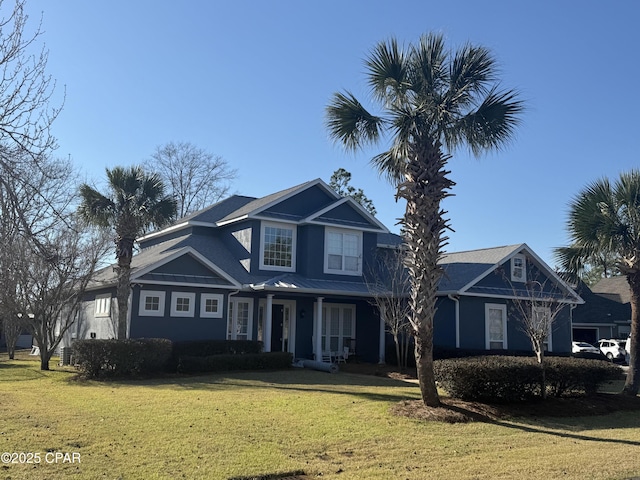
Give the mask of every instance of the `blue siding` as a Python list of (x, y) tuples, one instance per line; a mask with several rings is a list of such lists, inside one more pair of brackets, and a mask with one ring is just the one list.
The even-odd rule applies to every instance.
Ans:
[(437, 299), (436, 307), (437, 309), (435, 316), (434, 323), (434, 344), (441, 347), (456, 348), (455, 304), (454, 301), (446, 297), (441, 297)]
[(328, 223), (334, 223), (338, 226), (343, 225), (359, 226), (363, 228), (374, 228), (378, 229), (379, 227), (373, 223), (359, 211), (354, 208), (350, 203), (344, 203), (328, 211), (315, 219), (321, 221)]
[(273, 217), (275, 219), (283, 219), (296, 220), (307, 217), (313, 213), (322, 209), (335, 201), (335, 197), (332, 196), (321, 187), (317, 186), (307, 189), (261, 212), (260, 215)]
[(459, 301), (460, 305), (459, 309), (460, 313), (460, 348), (467, 349), (485, 349), (486, 345), (485, 338), (485, 303), (505, 304), (503, 300), (474, 297), (461, 297)]
[[(143, 290), (165, 291), (165, 301), (164, 316), (139, 316), (140, 286), (134, 286), (131, 305), (131, 315), (130, 338), (143, 338), (147, 337), (162, 338), (167, 338), (173, 341), (208, 339), (226, 339), (227, 297), (226, 292), (207, 289), (168, 287), (157, 285), (146, 285)], [(171, 317), (171, 291), (196, 292), (194, 317)], [(200, 318), (200, 297), (201, 293), (218, 293), (223, 294), (223, 313), (222, 318)]]
[(380, 329), (379, 318), (375, 309), (367, 301), (360, 301), (354, 302), (356, 305), (356, 354), (361, 361), (373, 363), (377, 363), (379, 359), (379, 347)]

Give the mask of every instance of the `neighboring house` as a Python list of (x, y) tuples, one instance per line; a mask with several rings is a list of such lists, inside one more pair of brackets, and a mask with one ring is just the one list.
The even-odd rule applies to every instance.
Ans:
[(573, 324), (573, 341), (582, 341), (593, 344), (600, 339), (620, 338), (624, 339), (629, 335), (631, 318), (630, 291), (626, 278), (622, 276), (601, 279), (596, 285), (590, 288), (583, 283), (578, 287), (580, 294), (585, 299), (585, 304), (580, 306), (574, 311)]
[[(320, 358), (324, 351), (341, 351), (344, 347), (364, 361), (375, 362), (384, 359), (385, 343), (384, 325), (371, 301), (365, 277), (380, 250), (399, 247), (401, 240), (352, 199), (341, 197), (321, 180), (317, 179), (265, 197), (257, 198), (236, 195), (182, 219), (169, 227), (139, 239), (140, 250), (132, 262), (128, 333), (131, 338), (162, 337), (176, 341), (203, 339), (247, 339), (263, 341), (265, 351), (289, 351), (299, 358)], [(507, 307), (510, 295), (493, 270), (529, 259), (543, 272), (565, 288), (560, 279), (525, 245), (478, 251), (478, 257), (472, 253), (447, 255), (443, 260), (445, 275), (441, 284), (442, 294), (436, 320), (436, 341), (446, 346), (465, 348), (532, 349), (515, 322), (508, 322)], [(113, 338), (116, 330), (115, 274), (110, 267), (98, 272), (88, 292), (82, 317), (65, 341), (69, 343), (71, 338)], [(553, 337), (553, 351), (570, 352), (570, 321), (568, 315)], [(495, 320), (496, 311), (503, 314), (505, 334), (499, 345), (486, 331), (489, 316)]]

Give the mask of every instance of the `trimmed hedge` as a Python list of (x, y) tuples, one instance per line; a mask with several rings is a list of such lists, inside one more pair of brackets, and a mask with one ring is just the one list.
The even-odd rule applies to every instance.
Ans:
[(181, 356), (178, 363), (177, 370), (180, 373), (195, 373), (216, 372), (238, 370), (265, 370), (286, 369), (291, 367), (293, 359), (292, 353), (286, 352), (269, 352), (267, 353), (251, 353), (239, 355), (233, 354), (226, 354), (203, 356)]
[(619, 379), (622, 375), (620, 368), (607, 360), (600, 360), (577, 358), (556, 358), (552, 357), (545, 360), (546, 376), (547, 387), (552, 395), (557, 396), (569, 395), (577, 393), (583, 393), (590, 395), (595, 393), (600, 385)]
[(116, 339), (100, 340), (96, 339), (78, 340), (73, 344), (73, 354), (77, 365), (82, 374), (90, 378), (120, 377), (144, 374), (151, 374), (164, 371), (167, 363), (171, 356), (172, 346), (171, 341), (167, 339), (151, 338), (153, 339)]
[(173, 349), (172, 353), (175, 357), (188, 356), (193, 356), (195, 357), (228, 354), (242, 354), (261, 353), (263, 348), (262, 342), (249, 340), (199, 340), (197, 341), (183, 341), (173, 342)]
[[(433, 362), (436, 379), (439, 383), (452, 397), (475, 401), (506, 403), (526, 401), (541, 396), (542, 368), (533, 357), (487, 356), (440, 360)], [(620, 377), (620, 370), (608, 362), (562, 357), (550, 357), (545, 359), (546, 387), (547, 393), (558, 396), (580, 393), (589, 394), (595, 393), (599, 385)]]
[(199, 340), (197, 341), (183, 341), (173, 342), (171, 358), (167, 365), (167, 371), (176, 372), (183, 357), (206, 357), (216, 355), (234, 355), (257, 354), (262, 353), (263, 347), (263, 343), (259, 341), (245, 340)]

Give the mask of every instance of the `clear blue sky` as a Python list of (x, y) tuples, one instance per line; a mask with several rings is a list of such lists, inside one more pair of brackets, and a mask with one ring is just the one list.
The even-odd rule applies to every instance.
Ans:
[(449, 252), (525, 242), (553, 266), (552, 249), (566, 243), (565, 221), (568, 201), (588, 182), (638, 167), (640, 128), (640, 1), (561, 0), (528, 2), (500, 1), (380, 1), (376, 0), (270, 1), (142, 1), (26, 0), (32, 23), (43, 13), (43, 39), (50, 53), (48, 71), (58, 83), (58, 98), (66, 85), (66, 103), (54, 127), (60, 157), (70, 156), (90, 181), (100, 182), (106, 167), (141, 163), (160, 145), (170, 141), (187, 141), (225, 158), (239, 173), (233, 189), (239, 194), (262, 196), (314, 178), (328, 180), (332, 172), (341, 166), (353, 173), (352, 184), (363, 189), (374, 202), (380, 220), (394, 231), (405, 206), (394, 202), (394, 190), (368, 166), (372, 152), (349, 155), (329, 140), (324, 124), (324, 109), (334, 91), (349, 89), (366, 100), (363, 59), (376, 43), (392, 36), (409, 43), (428, 31), (442, 32), (452, 48), (468, 41), (491, 48), (502, 68), (503, 86), (518, 88), (529, 106), (512, 147), (477, 160), (459, 151), (450, 162), (455, 196), (444, 204), (456, 232), (450, 233)]

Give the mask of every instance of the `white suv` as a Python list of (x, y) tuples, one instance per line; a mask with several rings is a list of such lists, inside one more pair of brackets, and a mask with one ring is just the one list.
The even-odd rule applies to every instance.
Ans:
[(624, 341), (615, 339), (601, 339), (595, 344), (605, 356), (611, 361), (624, 361), (626, 356), (626, 352), (624, 346)]

